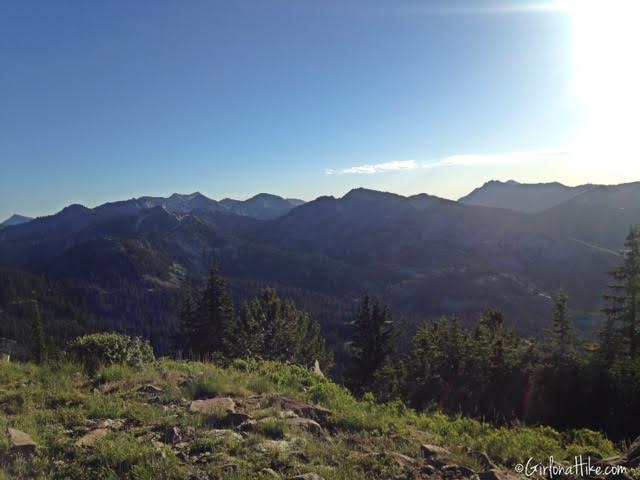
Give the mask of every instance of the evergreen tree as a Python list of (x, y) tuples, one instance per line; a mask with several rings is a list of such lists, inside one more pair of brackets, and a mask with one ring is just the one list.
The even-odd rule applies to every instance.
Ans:
[(627, 236), (622, 254), (623, 258), (622, 265), (618, 268), (609, 273), (614, 282), (609, 287), (609, 291), (604, 297), (607, 302), (604, 312), (607, 317), (607, 323), (601, 337), (607, 344), (603, 345), (603, 353), (616, 356), (616, 357), (638, 359), (640, 352), (640, 228), (633, 228)]
[(39, 307), (37, 302), (34, 302), (32, 323), (31, 327), (32, 353), (33, 357), (36, 363), (42, 363), (46, 356), (46, 350), (42, 320)]
[(239, 356), (254, 357), (291, 362), (310, 367), (317, 359), (326, 372), (332, 367), (333, 359), (332, 355), (328, 350), (318, 324), (310, 319), (307, 313), (298, 309), (293, 301), (281, 299), (273, 288), (264, 288), (259, 297), (244, 306), (238, 324), (237, 338), (238, 338)]
[(377, 301), (372, 302), (370, 296), (364, 296), (359, 312), (351, 324), (353, 331), (353, 339), (350, 345), (351, 357), (351, 363), (348, 374), (349, 380), (355, 390), (362, 392), (374, 382), (376, 373), (385, 363), (393, 352), (393, 322), (386, 306)]
[(189, 335), (188, 347), (195, 355), (202, 356), (214, 353), (227, 354), (230, 349), (229, 345), (232, 340), (229, 334), (235, 330), (235, 313), (226, 282), (214, 267), (210, 272), (208, 280), (201, 296), (201, 300), (196, 309), (183, 319), (186, 323), (185, 328)]
[(552, 319), (552, 325), (550, 331), (548, 332), (549, 336), (548, 340), (551, 357), (557, 362), (561, 362), (565, 363), (570, 359), (575, 357), (575, 338), (573, 332), (573, 327), (570, 318), (568, 308), (568, 296), (564, 290), (558, 292), (554, 301), (554, 307)]
[(178, 331), (175, 338), (175, 342), (182, 353), (188, 355), (192, 353), (192, 346), (194, 339), (194, 331), (196, 324), (196, 315), (197, 307), (191, 294), (191, 292), (188, 292), (183, 301), (179, 316), (180, 323), (178, 327)]

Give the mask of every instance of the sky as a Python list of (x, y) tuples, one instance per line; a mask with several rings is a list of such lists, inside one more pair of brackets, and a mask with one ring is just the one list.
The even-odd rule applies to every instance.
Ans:
[(0, 220), (14, 213), (34, 216), (52, 213), (73, 202), (89, 206), (132, 197), (199, 191), (213, 198), (246, 198), (261, 191), (309, 200), (321, 195), (340, 196), (356, 186), (407, 194), (423, 192), (456, 199), (492, 178), (525, 182), (616, 183), (640, 180), (640, 151), (637, 147), (638, 67), (635, 0), (516, 1), (478, 0), (361, 0), (311, 0), (69, 1), (0, 0)]

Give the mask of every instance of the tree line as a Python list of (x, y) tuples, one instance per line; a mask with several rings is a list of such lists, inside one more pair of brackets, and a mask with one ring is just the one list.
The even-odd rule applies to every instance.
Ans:
[(388, 310), (382, 305), (365, 298), (359, 313), (352, 323), (354, 334), (350, 349), (353, 353), (347, 383), (358, 392), (372, 391), (380, 400), (401, 399), (419, 410), (435, 406), (451, 413), (463, 413), (496, 422), (522, 421), (550, 425), (558, 428), (587, 427), (604, 431), (614, 438), (635, 438), (640, 417), (640, 229), (632, 229), (625, 242), (620, 267), (609, 273), (612, 282), (605, 294), (604, 323), (594, 342), (585, 342), (576, 337), (569, 314), (568, 297), (562, 290), (555, 297), (551, 326), (542, 340), (521, 337), (505, 325), (505, 317), (499, 310), (489, 309), (482, 314), (473, 328), (463, 329), (457, 317), (448, 317), (435, 322), (426, 322), (416, 331), (409, 352), (399, 352), (394, 344), (394, 325)]
[[(507, 326), (507, 320), (501, 311), (492, 308), (482, 313), (473, 328), (464, 328), (455, 316), (424, 323), (417, 330), (408, 349), (397, 348), (398, 328), (388, 307), (379, 300), (365, 296), (348, 327), (349, 335), (339, 379), (357, 394), (373, 393), (380, 401), (400, 400), (417, 409), (439, 408), (451, 413), (461, 413), (500, 423), (519, 421), (549, 425), (559, 428), (588, 427), (604, 431), (614, 438), (631, 438), (637, 435), (637, 423), (640, 419), (640, 229), (632, 229), (626, 239), (619, 267), (609, 273), (611, 282), (604, 295), (603, 326), (592, 341), (580, 340), (575, 333), (569, 313), (569, 299), (563, 291), (556, 293), (550, 327), (542, 339), (524, 338)], [(179, 327), (173, 343), (182, 356), (199, 359), (250, 358), (281, 361), (311, 366), (317, 359), (325, 373), (330, 373), (334, 358), (318, 324), (290, 300), (281, 298), (273, 288), (265, 288), (256, 297), (237, 306), (232, 301), (227, 283), (216, 269), (212, 269), (202, 290), (186, 295), (179, 316)], [(28, 322), (14, 322), (21, 330), (10, 330), (8, 321), (2, 324), (5, 336), (21, 339), (30, 347), (31, 358), (40, 362), (57, 353), (58, 345), (50, 340), (51, 326), (44, 329), (40, 305), (55, 305), (61, 313), (79, 316), (70, 306), (57, 307), (56, 293), (44, 285), (37, 291), (50, 292), (30, 303), (17, 303), (15, 308), (28, 309)], [(28, 287), (19, 283), (24, 279), (4, 277), (5, 283), (0, 282), (0, 298), (11, 299)], [(66, 327), (57, 336), (68, 338), (79, 329)]]

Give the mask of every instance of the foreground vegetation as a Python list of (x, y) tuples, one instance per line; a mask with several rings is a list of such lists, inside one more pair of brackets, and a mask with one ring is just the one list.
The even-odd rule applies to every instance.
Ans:
[[(398, 402), (378, 404), (370, 393), (358, 401), (346, 389), (305, 368), (280, 363), (236, 360), (224, 367), (210, 363), (160, 360), (138, 366), (116, 364), (99, 367), (91, 377), (80, 363), (66, 362), (50, 365), (0, 363), (0, 479), (142, 479), (287, 478), (312, 471), (324, 479), (393, 478), (427, 478), (421, 458), (421, 444), (441, 445), (450, 451), (449, 463), (479, 471), (489, 467), (479, 464), (482, 451), (499, 467), (507, 469), (531, 457), (547, 462), (550, 455), (561, 461), (582, 453), (607, 457), (617, 454), (616, 447), (602, 435), (588, 430), (574, 430), (561, 433), (547, 427), (510, 426), (501, 428), (460, 416), (450, 417), (438, 412), (417, 413)], [(29, 434), (37, 444), (36, 454), (24, 456), (12, 451), (6, 428), (11, 427)], [(236, 407), (214, 408), (206, 412), (194, 410), (191, 400), (230, 396)], [(301, 404), (308, 406), (314, 420), (291, 421)]]

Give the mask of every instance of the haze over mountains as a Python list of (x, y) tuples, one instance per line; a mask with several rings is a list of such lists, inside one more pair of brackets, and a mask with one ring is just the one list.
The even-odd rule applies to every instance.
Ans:
[(226, 199), (219, 202), (199, 194), (146, 197), (105, 204), (92, 209), (73, 204), (56, 214), (0, 229), (0, 266), (43, 275), (65, 285), (84, 298), (88, 309), (106, 322), (137, 332), (154, 325), (165, 330), (175, 321), (176, 307), (186, 285), (198, 285), (207, 268), (216, 263), (231, 281), (237, 300), (254, 293), (260, 286), (271, 285), (286, 292), (321, 321), (330, 336), (340, 337), (343, 320), (351, 314), (343, 309), (365, 292), (380, 296), (410, 323), (453, 313), (469, 321), (486, 307), (501, 307), (520, 331), (539, 335), (549, 318), (552, 294), (564, 287), (569, 293), (574, 317), (584, 331), (599, 320), (600, 295), (608, 282), (605, 273), (619, 262), (618, 251), (630, 226), (640, 224), (640, 183), (611, 186), (565, 187), (559, 184), (530, 185), (490, 182), (458, 202), (423, 194), (410, 197), (358, 188), (340, 198), (322, 197), (307, 203), (262, 193), (244, 202)]
[(460, 203), (499, 208), (506, 208), (527, 213), (538, 213), (558, 205), (593, 188), (593, 185), (584, 185), (573, 187), (568, 187), (557, 182), (538, 184), (524, 184), (511, 180), (506, 182), (494, 181), (489, 181), (466, 196), (459, 199)]

